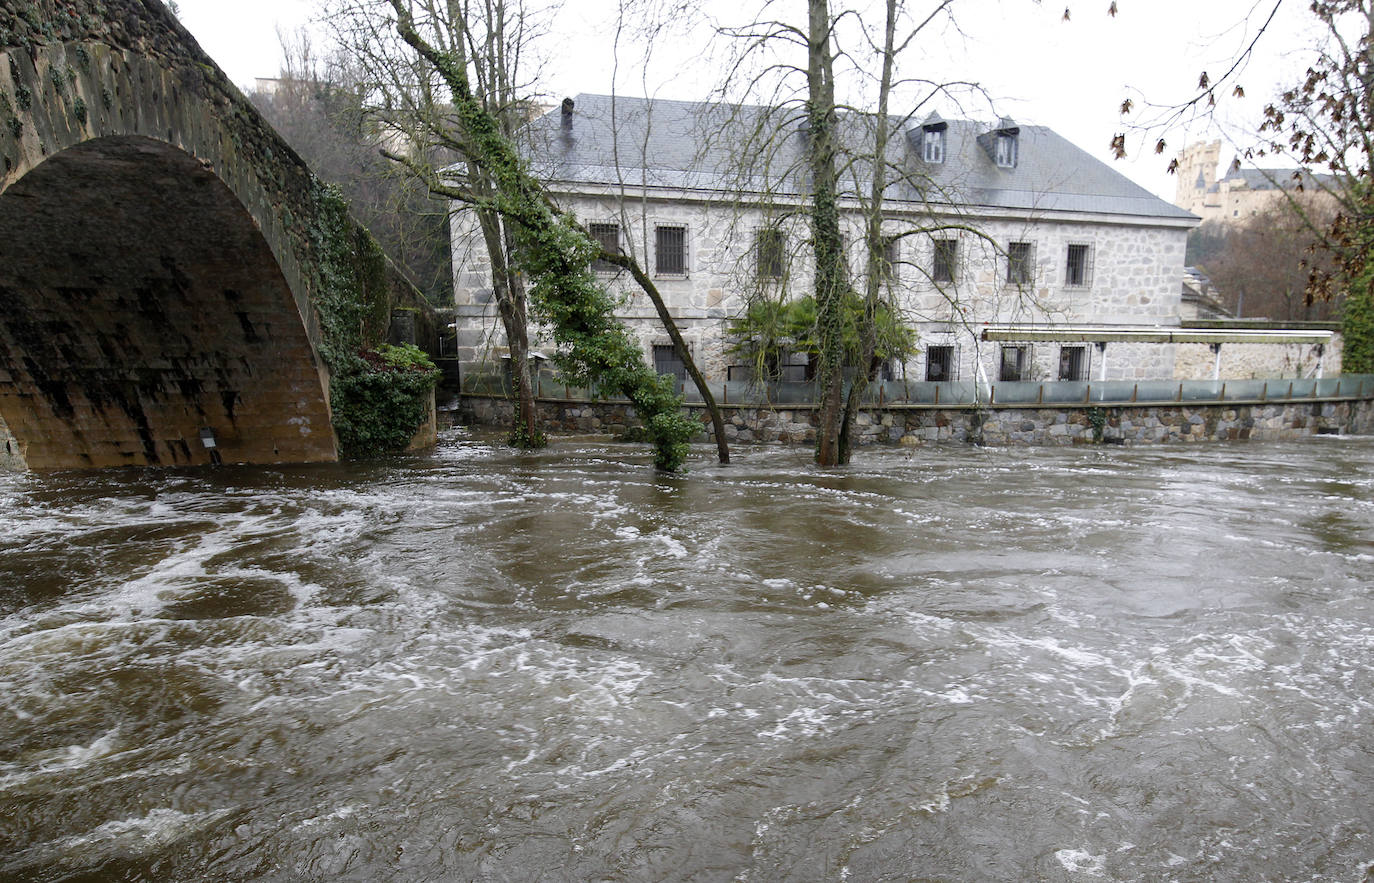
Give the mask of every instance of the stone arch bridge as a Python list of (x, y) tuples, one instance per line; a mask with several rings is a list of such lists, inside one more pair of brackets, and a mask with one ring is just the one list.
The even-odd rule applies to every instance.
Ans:
[(201, 439), (208, 430), (223, 461), (255, 463), (328, 461), (339, 456), (329, 405), (329, 374), (323, 353), (336, 335), (322, 302), (345, 295), (364, 304), (349, 314), (365, 340), (383, 340), (394, 306), (426, 310), (419, 295), (384, 261), (361, 259), (370, 241), (298, 157), (267, 125), (159, 0), (0, 0), (0, 465), (36, 469), (208, 463), (213, 455)]

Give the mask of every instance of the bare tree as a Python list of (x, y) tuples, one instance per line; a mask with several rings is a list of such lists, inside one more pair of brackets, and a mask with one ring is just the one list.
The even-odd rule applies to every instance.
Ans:
[[(454, 189), (461, 192), (485, 248), (493, 298), (504, 334), (515, 395), (515, 412), (509, 442), (516, 447), (539, 447), (545, 443), (531, 371), (528, 295), (513, 252), (514, 237), (493, 205), (495, 182), (470, 156), (471, 147), (461, 131), (448, 87), (432, 66), (420, 59), (389, 25), (396, 13), (387, 0), (328, 0), (324, 17), (338, 46), (359, 70), (359, 99), (367, 124), (376, 131), (374, 152), (390, 161), (389, 165), (449, 206)], [(529, 114), (524, 52), (541, 25), (539, 17), (520, 0), (416, 0), (403, 7), (421, 20), (430, 40), (465, 70), (475, 100), (488, 113), (504, 138), (513, 138)]]
[(1314, 299), (1308, 297), (1307, 288), (1311, 272), (1331, 273), (1333, 269), (1330, 253), (1322, 249), (1312, 227), (1329, 228), (1336, 212), (1334, 203), (1320, 194), (1307, 194), (1295, 200), (1304, 207), (1302, 213), (1295, 211), (1287, 200), (1278, 200), (1240, 225), (1227, 228), (1218, 251), (1199, 263), (1234, 311), (1242, 310), (1245, 316), (1281, 321), (1329, 320), (1340, 313), (1340, 298)]
[[(425, 183), (431, 192), (465, 204), (475, 213), (487, 254), (495, 298), (509, 345), (512, 375), (518, 394), (518, 417), (511, 441), (519, 445), (542, 445), (528, 357), (531, 308), (549, 300), (529, 297), (523, 272), (535, 257), (521, 252), (522, 230), (532, 219), (513, 216), (502, 188), (502, 170), (494, 169), (483, 139), (494, 134), (506, 145), (514, 145), (532, 114), (531, 88), (520, 80), (521, 63), (534, 30), (536, 15), (518, 0), (336, 0), (331, 17), (337, 34), (374, 68), (374, 111), (411, 149), (383, 152)], [(602, 251), (596, 258), (625, 266), (649, 296), (676, 345), (681, 339), (652, 282), (630, 256)], [(729, 462), (722, 420), (703, 378), (684, 349), (683, 360), (701, 389), (717, 431), (720, 461)], [(461, 165), (442, 169), (427, 161), (428, 152), (437, 149), (462, 159)], [(482, 112), (484, 120), (463, 114), (464, 91)], [(531, 176), (519, 185), (533, 188), (547, 204), (550, 199)], [(497, 128), (492, 134), (480, 129), (490, 123)], [(555, 320), (548, 312), (540, 312), (540, 320)], [(563, 222), (576, 226), (576, 221), (564, 215)]]
[[(895, 248), (945, 236), (962, 236), (1005, 258), (1001, 248), (976, 220), (964, 214), (957, 185), (938, 185), (920, 164), (911, 162), (901, 135), (936, 97), (958, 104), (969, 96), (990, 107), (977, 84), (898, 76), (901, 55), (916, 48), (940, 24), (950, 23), (954, 0), (931, 0), (918, 4), (885, 0), (880, 31), (853, 7), (809, 0), (806, 26), (761, 15), (745, 25), (723, 29), (742, 48), (728, 69), (734, 81), (720, 89), (760, 97), (775, 109), (757, 117), (740, 159), (746, 175), (768, 178), (787, 189), (804, 191), (815, 321), (808, 344), (814, 346), (819, 395), (816, 460), (823, 466), (849, 462), (851, 429), (866, 390), (880, 367), (884, 327), (905, 313), (893, 286)], [(780, 326), (764, 333), (776, 340), (780, 329), (799, 314), (786, 308), (787, 286), (759, 287), (736, 330), (767, 323)], [(937, 293), (950, 322), (967, 327), (975, 305), (952, 279), (915, 269)], [(858, 217), (863, 248), (862, 296), (845, 267), (845, 218)], [(850, 95), (876, 85), (877, 112), (858, 109), (837, 97), (837, 85), (844, 81)], [(759, 202), (784, 223), (802, 209), (783, 195), (763, 194)], [(803, 133), (802, 168), (788, 165), (787, 143), (799, 125)], [(893, 96), (899, 92), (911, 103), (900, 115), (889, 112)], [(1018, 283), (1014, 290), (1017, 300), (1033, 300), (1030, 287)], [(789, 63), (787, 54), (805, 52), (806, 68)], [(804, 76), (806, 88), (802, 100), (792, 83)], [(900, 209), (892, 201), (900, 189)], [(846, 394), (845, 377), (854, 375)], [(765, 2), (765, 14), (776, 6)]]
[(323, 180), (338, 185), (358, 219), (366, 225), (389, 255), (434, 304), (451, 303), (451, 260), (449, 254), (447, 204), (432, 197), (424, 186), (378, 155), (378, 133), (367, 118), (363, 98), (364, 89), (358, 69), (341, 56), (319, 57), (307, 33), (280, 36), (285, 62), (277, 79), (250, 93), (250, 101)]

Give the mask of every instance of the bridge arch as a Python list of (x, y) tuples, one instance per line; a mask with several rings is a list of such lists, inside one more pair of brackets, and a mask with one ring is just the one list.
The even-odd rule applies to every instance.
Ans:
[(258, 226), (239, 200), (207, 165), (167, 142), (139, 136), (112, 136), (86, 140), (46, 159), (0, 193), (0, 415), (28, 468), (205, 463), (213, 455), (201, 440), (202, 429), (213, 433), (216, 454), (231, 462), (296, 462), (336, 458), (323, 376), (288, 283)]
[(210, 462), (200, 431), (210, 429), (226, 462), (303, 462), (338, 459), (338, 446), (330, 418), (326, 337), (317, 308), (327, 284), (335, 301), (339, 284), (362, 306), (349, 331), (371, 341), (384, 338), (392, 304), (416, 295), (394, 270), (360, 258), (342, 267), (337, 256), (367, 252), (365, 232), (347, 218), (298, 156), (278, 137), (162, 5), (138, 0), (33, 0), (50, 19), (40, 29), (17, 16), (0, 25), (0, 99), (0, 465), (45, 468)]

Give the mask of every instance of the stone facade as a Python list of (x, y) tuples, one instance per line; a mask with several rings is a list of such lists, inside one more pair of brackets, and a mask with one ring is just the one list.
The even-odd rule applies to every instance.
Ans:
[[(855, 436), (859, 445), (885, 444), (914, 447), (938, 443), (961, 443), (997, 446), (1062, 446), (1099, 443), (1132, 446), (1149, 444), (1252, 440), (1290, 440), (1318, 434), (1366, 434), (1374, 431), (1374, 402), (1365, 398), (1283, 403), (1077, 406), (1051, 407), (957, 408), (894, 406), (867, 409), (855, 417)], [(815, 441), (815, 409), (811, 407), (783, 407), (727, 406), (725, 434), (733, 444), (809, 444)], [(551, 431), (620, 435), (639, 424), (630, 406), (616, 403), (541, 401), (541, 413)], [(500, 398), (464, 397), (457, 417), (467, 424), (509, 426), (512, 419), (512, 404)], [(698, 407), (688, 409), (704, 424), (701, 440), (713, 439), (709, 417)]]
[[(1002, 344), (980, 340), (979, 334), (988, 324), (1178, 325), (1181, 291), (1178, 283), (1188, 228), (1152, 226), (1100, 219), (1070, 223), (1030, 218), (986, 220), (979, 234), (958, 233), (953, 284), (938, 285), (929, 281), (935, 244), (929, 236), (910, 237), (899, 242), (893, 280), (904, 313), (919, 335), (917, 351), (909, 361), (892, 365), (894, 376), (926, 379), (928, 346), (954, 346), (954, 379), (998, 378)], [(790, 258), (781, 282), (759, 283), (754, 264), (754, 233), (767, 221), (761, 209), (679, 198), (636, 201), (634, 214), (601, 197), (566, 195), (559, 201), (585, 224), (614, 222), (621, 232), (621, 245), (652, 272), (654, 229), (660, 226), (682, 226), (688, 236), (688, 273), (655, 276), (655, 280), (706, 378), (724, 379), (741, 358), (729, 352), (728, 322), (742, 314), (750, 296), (766, 284), (807, 291), (812, 268), (804, 246), (807, 234), (800, 218), (783, 225)], [(477, 370), (504, 355), (504, 337), (490, 287), (487, 261), (475, 220), (469, 212), (455, 217), (452, 226), (460, 359), (466, 370)], [(1109, 344), (1090, 353), (1084, 379), (1165, 379), (1173, 376), (1173, 345)], [(601, 277), (623, 305), (618, 316), (633, 329), (646, 352), (670, 342), (651, 304), (626, 273), (602, 273)], [(1060, 345), (1042, 343), (1028, 348), (1027, 380), (1059, 379)], [(1031, 243), (1034, 257), (1030, 283), (1018, 285), (1007, 282), (1006, 251), (1012, 242)], [(1070, 285), (1065, 278), (1069, 246), (1088, 246), (1091, 267), (1084, 285)], [(859, 218), (852, 214), (845, 219), (848, 242), (860, 243)], [(863, 266), (862, 248), (850, 245), (850, 267)]]
[[(904, 120), (890, 143), (889, 165), (898, 177), (884, 206), (883, 234), (891, 239), (891, 298), (919, 340), (909, 359), (887, 366), (892, 376), (924, 381), (934, 358), (943, 379), (999, 379), (1011, 339), (987, 342), (981, 332), (992, 325), (1178, 326), (1186, 235), (1196, 219), (1143, 190), (1044, 127), (942, 120), (933, 116), (919, 123)], [(805, 183), (795, 175), (805, 137), (784, 112), (762, 122), (771, 149), (761, 158), (737, 146), (743, 118), (754, 121), (775, 111), (714, 104), (583, 96), (530, 123), (532, 163), (546, 176), (554, 200), (596, 235), (607, 232), (652, 275), (707, 380), (742, 379), (747, 359), (732, 352), (729, 325), (763, 294), (777, 302), (810, 294), (812, 273)], [(469, 374), (491, 369), (506, 354), (482, 239), (471, 214), (457, 209), (452, 228), (459, 359)], [(1074, 362), (1079, 379), (1165, 379), (1173, 377), (1172, 347), (1165, 345)], [(648, 357), (669, 341), (651, 305), (626, 272), (600, 275), (622, 304), (619, 317), (633, 329)], [(852, 281), (862, 291), (866, 266), (861, 210), (862, 182), (847, 180), (839, 201)], [(1060, 379), (1061, 347), (1042, 343), (1021, 352), (1016, 364), (1023, 379)], [(685, 233), (686, 258), (684, 272), (663, 273), (656, 250), (661, 228)], [(782, 236), (780, 267), (762, 273), (760, 233), (774, 229)], [(993, 159), (987, 138), (1017, 138), (1016, 160)], [(921, 145), (934, 133), (943, 145), (936, 160)], [(863, 130), (863, 115), (852, 114), (844, 125)]]
[(1216, 378), (1223, 380), (1305, 378), (1336, 375), (1341, 373), (1343, 338), (1337, 333), (1326, 345), (1298, 344), (1222, 344), (1220, 350), (1220, 367), (1218, 372), (1216, 352), (1207, 344), (1178, 344), (1174, 367), (1174, 379), (1183, 380), (1194, 379), (1203, 380)]

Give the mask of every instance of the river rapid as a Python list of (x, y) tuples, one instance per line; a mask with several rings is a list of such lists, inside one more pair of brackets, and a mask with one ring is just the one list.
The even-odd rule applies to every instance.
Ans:
[(742, 449), (731, 467), (715, 467), (702, 447), (687, 476), (654, 475), (644, 448), (571, 438), (531, 455), (458, 431), (431, 454), (371, 465), (0, 475), (0, 880), (714, 881), (1103, 880), (1371, 880), (1374, 869), (1374, 438), (1114, 449), (864, 449), (845, 471), (815, 470), (804, 449)]

